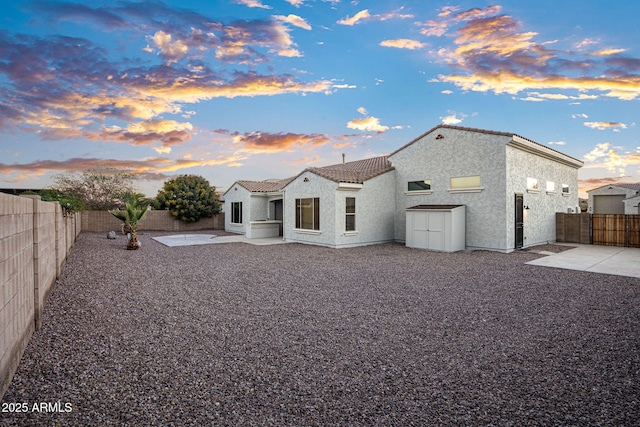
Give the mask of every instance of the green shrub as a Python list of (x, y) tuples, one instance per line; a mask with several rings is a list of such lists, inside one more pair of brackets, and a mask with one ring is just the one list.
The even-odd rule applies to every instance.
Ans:
[(214, 187), (203, 177), (194, 175), (181, 175), (164, 183), (163, 189), (159, 191), (156, 199), (161, 209), (168, 209), (174, 217), (185, 222), (194, 222), (204, 217), (210, 217), (215, 213), (220, 212), (220, 203)]

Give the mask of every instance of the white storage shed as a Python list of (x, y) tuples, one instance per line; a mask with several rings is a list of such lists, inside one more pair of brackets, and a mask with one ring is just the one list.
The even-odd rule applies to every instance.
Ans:
[(464, 250), (466, 245), (465, 236), (466, 231), (465, 226), (466, 209), (464, 205), (418, 205), (406, 209), (406, 247), (417, 248), (445, 252), (453, 252)]

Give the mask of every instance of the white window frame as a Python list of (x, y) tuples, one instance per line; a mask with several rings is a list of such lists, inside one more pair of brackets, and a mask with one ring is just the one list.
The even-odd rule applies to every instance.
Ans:
[[(450, 177), (450, 187), (448, 190), (449, 193), (464, 193), (479, 192), (483, 191), (481, 176), (479, 175), (471, 175), (467, 176)], [(476, 185), (469, 185), (464, 182), (469, 180), (478, 181), (471, 184), (478, 184)]]
[[(243, 207), (243, 203), (241, 202), (231, 202), (231, 221), (230, 219), (231, 224), (242, 224), (243, 217), (243, 213), (242, 211)], [(237, 205), (239, 209), (238, 210), (236, 214), (236, 207)], [(234, 218), (235, 220), (239, 219), (240, 221), (239, 222), (235, 221), (234, 222)], [(239, 218), (237, 217), (238, 215), (239, 213)]]
[(539, 185), (539, 181), (537, 178), (527, 177), (527, 192), (530, 193), (538, 193), (540, 192)]
[[(295, 198), (295, 230), (299, 232), (304, 232), (308, 233), (315, 234), (320, 232), (320, 199), (317, 197), (313, 197), (309, 198)], [(302, 218), (303, 212), (303, 208), (302, 203), (306, 200), (311, 200), (311, 211), (312, 219), (311, 217), (312, 228), (301, 228), (303, 224)]]

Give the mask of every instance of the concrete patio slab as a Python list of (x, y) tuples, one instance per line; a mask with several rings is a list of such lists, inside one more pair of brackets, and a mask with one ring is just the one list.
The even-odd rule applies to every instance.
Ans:
[(247, 239), (244, 235), (230, 236), (217, 236), (213, 234), (181, 234), (175, 235), (153, 237), (151, 238), (169, 247), (180, 246), (203, 245), (211, 244), (234, 243), (246, 243), (256, 245), (268, 245), (288, 243), (280, 237), (265, 238)]
[(616, 247), (592, 245), (576, 245), (572, 244), (575, 248), (559, 253), (554, 254), (528, 262), (525, 264), (559, 268), (633, 277), (640, 277), (640, 248), (634, 248)]

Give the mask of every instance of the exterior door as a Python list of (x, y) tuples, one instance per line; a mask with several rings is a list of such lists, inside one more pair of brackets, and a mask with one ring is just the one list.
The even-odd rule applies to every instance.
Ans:
[(524, 208), (523, 201), (523, 195), (516, 192), (515, 197), (515, 249), (522, 249), (524, 240), (523, 227)]
[[(274, 218), (272, 219), (279, 221), (283, 221), (283, 199), (279, 199), (272, 202), (274, 205)], [(282, 222), (279, 226), (279, 236), (283, 236), (283, 225)]]

